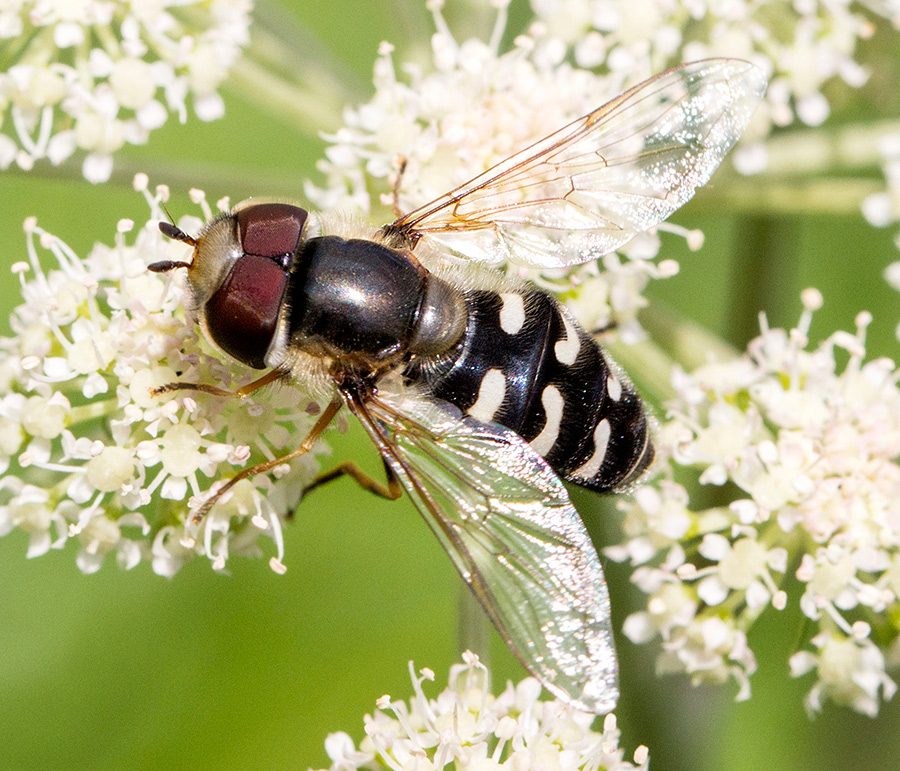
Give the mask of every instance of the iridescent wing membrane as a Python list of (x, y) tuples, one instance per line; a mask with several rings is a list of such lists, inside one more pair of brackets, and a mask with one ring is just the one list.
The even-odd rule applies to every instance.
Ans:
[(506, 261), (545, 268), (562, 267), (596, 259), (660, 223), (686, 202), (706, 182), (747, 125), (765, 87), (765, 77), (759, 68), (740, 60), (712, 59), (679, 66), (653, 77), (427, 205), (396, 220), (390, 228), (420, 236), (458, 256), (488, 262)]
[(413, 396), (393, 395), (382, 390), (364, 401), (344, 394), (349, 407), (356, 414), (503, 637), (524, 664), (552, 692), (580, 708), (599, 714), (612, 710), (617, 698), (617, 665), (611, 628), (608, 594), (597, 553), (559, 478), (532, 447), (511, 430), (465, 417), (452, 406)]

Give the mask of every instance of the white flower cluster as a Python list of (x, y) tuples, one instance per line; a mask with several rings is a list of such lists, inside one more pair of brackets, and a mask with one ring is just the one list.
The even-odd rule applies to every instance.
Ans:
[(546, 34), (570, 50), (579, 66), (590, 68), (602, 66), (613, 72), (632, 72), (650, 63), (653, 72), (681, 62), (716, 56), (728, 56), (749, 60), (771, 75), (765, 103), (754, 118), (758, 138), (770, 125), (786, 126), (798, 118), (806, 125), (819, 126), (828, 116), (831, 109), (822, 88), (835, 78), (855, 88), (865, 84), (869, 72), (855, 59), (859, 43), (873, 33), (875, 25), (848, 0), (819, 0), (766, 2), (690, 0), (531, 0), (532, 9), (546, 28)]
[(473, 653), (466, 652), (463, 663), (450, 669), (448, 687), (434, 699), (426, 698), (421, 684), (434, 680), (434, 673), (423, 668), (418, 678), (409, 664), (415, 695), (408, 703), (381, 696), (374, 715), (365, 717), (365, 736), (358, 749), (347, 733), (330, 734), (324, 746), (332, 763), (329, 771), (354, 771), (358, 768), (429, 771), (450, 767), (463, 771), (498, 771), (502, 769), (604, 769), (608, 771), (647, 770), (649, 762), (647, 747), (641, 746), (634, 752), (634, 764), (625, 760), (614, 714), (606, 715), (602, 734), (589, 729), (595, 716), (572, 708), (558, 701), (540, 701), (541, 685), (530, 677), (515, 686), (511, 682), (497, 698), (490, 694), (487, 670)]
[(112, 154), (124, 144), (140, 144), (174, 112), (183, 123), (187, 117), (187, 99), (191, 96), (195, 114), (203, 121), (221, 117), (224, 105), (216, 90), (248, 41), (250, 0), (160, 0), (151, 3), (96, 0), (7, 0), (0, 6), (0, 170), (14, 163), (27, 171), (41, 158), (58, 165), (78, 150), (84, 151), (83, 174), (91, 182), (107, 181), (112, 171)]
[(406, 78), (400, 79), (393, 63), (393, 46), (383, 44), (374, 68), (375, 94), (369, 103), (347, 112), (344, 127), (333, 136), (321, 169), (327, 175), (324, 188), (308, 187), (309, 196), (323, 210), (347, 205), (368, 213), (378, 194), (391, 191), (386, 179), (396, 172), (399, 157), (407, 161), (399, 193), (398, 208), (407, 212), (439, 196), (601, 104), (624, 90), (626, 75), (600, 77), (566, 63), (564, 50), (548, 50), (532, 37), (520, 36), (510, 52), (499, 52), (506, 20), (506, 2), (500, 3), (496, 26), (489, 42), (471, 38), (458, 44), (441, 15), (440, 3), (431, 2), (437, 31), (432, 37), (430, 68), (411, 63), (401, 67)]
[[(896, 664), (900, 575), (900, 371), (890, 359), (865, 360), (865, 331), (871, 316), (859, 314), (856, 333), (838, 332), (810, 351), (807, 335), (812, 315), (823, 299), (815, 289), (802, 293), (805, 309), (798, 327), (789, 331), (766, 327), (742, 357), (674, 377), (678, 398), (659, 434), (660, 455), (668, 461), (667, 478), (638, 490), (632, 502), (624, 502), (626, 542), (607, 551), (611, 558), (635, 565), (632, 581), (648, 596), (646, 610), (628, 617), (624, 632), (634, 643), (662, 640), (659, 670), (688, 672), (695, 681), (722, 681), (732, 677), (740, 684), (739, 697), (747, 697), (756, 659), (747, 642), (747, 630), (763, 611), (796, 602), (815, 630), (809, 648), (792, 655), (789, 666), (794, 677), (814, 671), (817, 679), (807, 699), (807, 708), (816, 712), (825, 698), (870, 715), (897, 689), (886, 673), (886, 657)], [(687, 490), (671, 478), (678, 467), (700, 469), (699, 484), (722, 486), (720, 506), (698, 511), (690, 509)], [(783, 589), (792, 574), (800, 583), (800, 591), (789, 594)]]
[[(309, 455), (280, 470), (276, 482), (266, 474), (243, 481), (197, 526), (185, 521), (207, 484), (253, 462), (275, 458), (292, 449), (291, 438), (306, 434), (320, 409), (293, 386), (241, 401), (209, 396), (152, 396), (149, 389), (180, 380), (233, 389), (253, 379), (250, 371), (214, 351), (184, 318), (179, 285), (147, 271), (147, 264), (167, 257), (168, 250), (185, 247), (164, 240), (156, 226), (167, 191), (163, 188), (151, 197), (142, 174), (135, 181), (151, 206), (151, 218), (128, 245), (125, 235), (134, 225), (122, 220), (114, 246), (97, 244), (84, 260), (30, 219), (26, 224), (28, 258), (11, 267), (21, 282), (23, 302), (10, 316), (14, 336), (0, 341), (0, 536), (19, 529), (29, 535), (28, 556), (33, 558), (74, 539), (80, 546), (76, 564), (86, 573), (98, 570), (107, 554), (114, 553), (121, 567), (130, 569), (146, 558), (157, 573), (170, 577), (193, 555), (204, 554), (222, 571), (230, 554), (260, 555), (260, 535), (274, 540), (276, 553), (269, 564), (282, 571), (283, 544), (279, 517), (296, 505), (304, 485), (314, 476), (316, 463)], [(180, 224), (192, 233), (201, 221), (190, 217)], [(54, 262), (51, 268), (38, 252), (43, 248)], [(199, 192), (195, 197), (209, 213)]]
[[(506, 24), (507, 0), (491, 3), (498, 9), (495, 27), (488, 42), (473, 38), (457, 43), (441, 14), (441, 1), (429, 2), (437, 30), (431, 41), (432, 63), (426, 68), (417, 64), (404, 64), (401, 79), (393, 62), (393, 46), (384, 43), (374, 68), (375, 95), (367, 104), (345, 111), (345, 126), (330, 137), (325, 160), (318, 165), (326, 180), (322, 188), (308, 183), (305, 195), (322, 210), (345, 208), (372, 214), (372, 202), (380, 200), (385, 207), (393, 203), (402, 213), (412, 211), (608, 101), (639, 80), (635, 73), (623, 71), (601, 76), (568, 63), (565, 48), (554, 41), (524, 35), (517, 38), (511, 51), (499, 51)], [(600, 265), (593, 263), (564, 271), (516, 270), (549, 291), (566, 292), (577, 299), (584, 284), (590, 284), (590, 315), (580, 320), (591, 328), (601, 328), (614, 321), (626, 339), (634, 340), (642, 334), (634, 317), (646, 302), (641, 294), (650, 278), (669, 278), (678, 272), (676, 261), (651, 262), (661, 247), (656, 233), (640, 235), (616, 254), (607, 255)], [(658, 229), (684, 235), (692, 249), (702, 245), (702, 234), (664, 223)], [(401, 159), (406, 162), (395, 201), (392, 192)], [(393, 219), (386, 207), (377, 213), (385, 220)]]

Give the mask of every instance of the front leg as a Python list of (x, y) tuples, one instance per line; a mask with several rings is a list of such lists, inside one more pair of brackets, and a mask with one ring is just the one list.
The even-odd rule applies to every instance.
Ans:
[(332, 421), (344, 402), (337, 396), (323, 412), (313, 427), (301, 442), (297, 449), (280, 457), (260, 463), (252, 467), (243, 469), (216, 490), (192, 515), (192, 521), (195, 525), (200, 523), (209, 511), (221, 498), (228, 491), (241, 480), (272, 470), (278, 466), (289, 462), (311, 450), (315, 442)]
[(286, 379), (289, 375), (288, 370), (273, 369), (258, 379), (244, 386), (233, 391), (202, 383), (174, 382), (150, 389), (151, 396), (158, 396), (180, 390), (197, 391), (223, 397), (242, 399), (271, 383)]

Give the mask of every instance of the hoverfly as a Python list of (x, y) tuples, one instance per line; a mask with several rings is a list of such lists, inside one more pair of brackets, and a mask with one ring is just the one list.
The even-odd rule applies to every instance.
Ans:
[(359, 420), (383, 459), (389, 482), (380, 484), (346, 462), (312, 484), (349, 474), (369, 489), (394, 499), (406, 491), (501, 634), (526, 667), (554, 694), (589, 712), (607, 713), (617, 701), (617, 670), (607, 590), (598, 556), (562, 481), (601, 491), (628, 490), (644, 474), (654, 455), (644, 411), (631, 385), (560, 304), (536, 287), (477, 265), (505, 261), (549, 269), (595, 260), (664, 220), (705, 183), (745, 128), (766, 84), (760, 70), (743, 61), (712, 59), (673, 68), (642, 83), (439, 198), (376, 231), (370, 226), (287, 204), (247, 201), (209, 223), (195, 238), (164, 222), (160, 231), (193, 247), (192, 262), (163, 261), (149, 266), (156, 273), (186, 267), (189, 304), (207, 337), (225, 353), (268, 374), (234, 393), (192, 382), (168, 384), (155, 393), (186, 389), (242, 397), (273, 381), (292, 380), (332, 394), (332, 401), (295, 452), (242, 471), (208, 498), (194, 516), (197, 522), (237, 480), (268, 470), (305, 453), (344, 405)]

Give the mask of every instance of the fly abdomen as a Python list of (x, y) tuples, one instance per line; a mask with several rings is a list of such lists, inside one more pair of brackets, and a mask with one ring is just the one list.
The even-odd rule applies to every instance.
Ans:
[(554, 299), (541, 291), (527, 290), (510, 292), (476, 291), (467, 295), (468, 321), (465, 336), (451, 357), (438, 366), (422, 366), (415, 362), (406, 371), (413, 379), (424, 378), (436, 396), (450, 402), (480, 421), (494, 421), (511, 429), (533, 445), (555, 471), (570, 481), (601, 492), (619, 489), (636, 480), (654, 458), (644, 410), (630, 384), (608, 364), (598, 344), (577, 325)]

